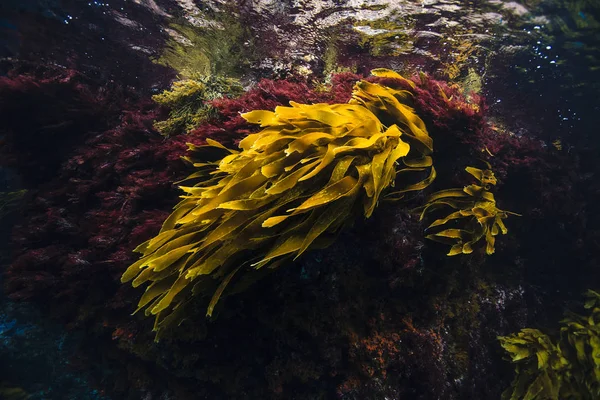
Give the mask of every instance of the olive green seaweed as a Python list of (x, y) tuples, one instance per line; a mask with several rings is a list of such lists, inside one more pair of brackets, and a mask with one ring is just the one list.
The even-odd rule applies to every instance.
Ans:
[(213, 76), (191, 75), (189, 79), (184, 79), (173, 83), (171, 89), (152, 97), (154, 101), (170, 109), (169, 117), (165, 120), (155, 122), (154, 126), (162, 135), (169, 136), (182, 133), (187, 133), (209, 119), (217, 116), (216, 109), (210, 105), (210, 101), (216, 99), (224, 97), (238, 97), (244, 90), (237, 79)]
[(515, 366), (515, 377), (510, 388), (503, 393), (502, 400), (561, 400), (566, 399), (583, 400), (600, 398), (600, 294), (589, 289), (586, 294), (585, 309), (589, 310), (589, 315), (584, 316), (569, 312), (561, 323), (560, 336), (556, 342), (548, 335), (536, 329), (522, 329), (519, 333), (498, 338)]
[[(433, 144), (422, 121), (407, 104), (410, 92), (360, 80), (355, 86), (352, 99), (348, 104), (319, 104), (307, 105), (290, 102), (290, 107), (278, 106), (274, 111), (256, 110), (241, 115), (250, 123), (259, 124), (262, 130), (243, 139), (239, 144), (240, 150), (231, 150), (210, 139), (205, 146), (188, 145), (192, 154), (185, 158), (197, 169), (181, 184), (182, 200), (167, 219), (158, 235), (134, 249), (142, 255), (141, 259), (129, 267), (122, 277), (123, 282), (132, 281), (133, 286), (148, 285), (137, 306), (148, 315), (156, 315), (155, 331), (183, 319), (183, 306), (195, 298), (209, 296), (207, 316), (211, 316), (219, 299), (228, 292), (232, 293), (263, 274), (258, 272), (276, 268), (289, 260), (298, 258), (308, 250), (327, 246), (334, 240), (338, 232), (358, 214), (370, 217), (382, 195), (396, 185), (392, 196), (399, 199), (405, 192), (422, 190), (436, 178), (431, 156)], [(415, 85), (392, 71), (377, 68), (372, 74), (398, 79)]]
[(200, 26), (192, 25), (186, 21), (170, 24), (166, 30), (170, 36), (161, 53), (153, 62), (171, 67), (177, 71), (179, 75), (186, 78), (194, 74), (210, 75), (217, 73), (227, 76), (238, 77), (243, 73), (245, 67), (255, 59), (254, 48), (251, 44), (254, 37), (242, 23), (228, 13), (223, 12), (206, 17), (213, 22)]

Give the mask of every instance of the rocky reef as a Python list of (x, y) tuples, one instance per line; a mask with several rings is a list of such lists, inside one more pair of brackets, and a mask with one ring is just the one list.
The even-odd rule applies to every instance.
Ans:
[[(563, 304), (592, 284), (594, 261), (585, 255), (586, 242), (599, 233), (586, 227), (588, 216), (582, 203), (595, 187), (585, 184), (584, 154), (564, 151), (533, 138), (519, 137), (496, 128), (485, 119), (486, 103), (482, 98), (467, 100), (458, 88), (422, 75), (404, 87), (411, 92), (414, 112), (421, 117), (435, 143), (436, 181), (421, 194), (408, 196), (403, 202), (381, 203), (370, 219), (355, 218), (330, 248), (308, 252), (297, 261), (275, 271), (225, 303), (214, 320), (205, 320), (203, 306), (187, 306), (185, 321), (155, 344), (151, 322), (130, 313), (135, 309), (136, 291), (119, 283), (120, 276), (135, 259), (133, 248), (156, 234), (180, 194), (173, 184), (189, 175), (190, 169), (182, 160), (189, 142), (200, 145), (210, 138), (231, 147), (258, 128), (241, 117), (239, 113), (294, 103), (332, 103), (348, 101), (353, 85), (362, 77), (347, 73), (333, 76), (331, 86), (315, 86), (300, 79), (264, 80), (240, 96), (209, 101), (215, 112), (193, 130), (183, 129), (166, 137), (154, 130), (155, 120), (169, 117), (151, 102), (137, 102), (113, 115), (114, 127), (78, 138), (79, 143), (67, 150), (53, 176), (30, 190), (12, 235), (12, 259), (4, 275), (4, 286), (9, 298), (30, 301), (80, 339), (77, 369), (93, 370), (90, 382), (112, 398), (138, 397), (144, 394), (165, 394), (175, 398), (220, 397), (313, 398), (317, 397), (364, 398), (398, 397), (433, 398), (497, 397), (511, 384), (511, 367), (504, 361), (496, 336), (509, 334), (531, 324), (555, 319)], [(446, 257), (447, 249), (425, 239), (418, 212), (410, 211), (424, 202), (428, 193), (472, 183), (462, 169), (484, 158), (497, 174), (496, 198), (500, 206), (523, 215), (511, 221), (508, 234), (496, 240), (496, 254), (487, 257), (483, 248), (458, 257)], [(373, 77), (366, 81), (395, 85), (394, 78)], [(24, 74), (18, 79), (42, 82), (47, 78)], [(38, 154), (34, 161), (54, 160), (55, 152), (47, 159)], [(60, 83), (66, 88), (73, 84), (67, 78)], [(25, 172), (29, 165), (17, 166)], [(555, 253), (543, 249), (563, 249)]]
[[(526, 7), (498, 1), (474, 14), (452, 2), (429, 2), (421, 8), (410, 2), (398, 9), (376, 1), (366, 8), (354, 1), (324, 7), (253, 2), (237, 8), (228, 2), (206, 2), (202, 8), (192, 2), (140, 2), (117, 9), (95, 4), (83, 12), (67, 1), (61, 10), (75, 18), (70, 26), (54, 8), (46, 28), (59, 52), (52, 54), (35, 43), (39, 33), (29, 32), (14, 46), (2, 51), (29, 54), (19, 60), (3, 59), (0, 83), (0, 170), (5, 183), (0, 201), (3, 229), (0, 329), (0, 398), (31, 398), (134, 399), (260, 398), (273, 399), (467, 399), (521, 398), (511, 359), (529, 373), (521, 380), (529, 384), (552, 363), (533, 363), (539, 352), (508, 347), (517, 340), (548, 344), (543, 350), (555, 357), (559, 337), (552, 333), (566, 308), (578, 310), (584, 291), (599, 288), (597, 245), (600, 239), (598, 143), (589, 129), (594, 120), (556, 122), (556, 116), (539, 119), (520, 110), (515, 88), (493, 94), (479, 91), (487, 70), (487, 88), (499, 88), (500, 69), (485, 58), (486, 28), (511, 34), (538, 22)], [(402, 163), (423, 173), (409, 183), (392, 180), (379, 197), (360, 198), (358, 212), (346, 213), (327, 248), (304, 248), (300, 257), (270, 269), (259, 270), (251, 285), (235, 281), (206, 318), (210, 297), (186, 296), (185, 313), (156, 338), (152, 319), (135, 312), (143, 291), (121, 283), (121, 276), (140, 258), (133, 250), (157, 235), (183, 193), (178, 183), (219, 158), (189, 151), (210, 144), (234, 150), (250, 149), (244, 140), (268, 129), (255, 112), (306, 108), (320, 114), (355, 100), (359, 81), (380, 121), (392, 126), (383, 93), (370, 91), (375, 87), (392, 88), (402, 100), (403, 113), (419, 130), (424, 127), (434, 146)], [(106, 35), (112, 46), (101, 50), (108, 19), (123, 32), (137, 31), (128, 44)], [(74, 54), (61, 44), (86, 16), (94, 15), (101, 29), (81, 24)], [(396, 199), (392, 193), (431, 176), (429, 156), (436, 178)], [(18, 21), (28, 27), (41, 16), (22, 3)], [(450, 31), (462, 38), (446, 52), (441, 38)], [(573, 352), (564, 357), (572, 365), (597, 365)], [(407, 79), (391, 74), (368, 74), (375, 67), (400, 69)], [(102, 53), (123, 63), (100, 68)], [(595, 381), (574, 371), (582, 385), (595, 390)], [(368, 147), (363, 156), (373, 157), (386, 148)], [(248, 245), (248, 259), (266, 255)], [(504, 47), (498, 59), (522, 52)], [(406, 129), (399, 137), (415, 136), (416, 130)], [(185, 56), (190, 46), (197, 50), (193, 59)], [(570, 315), (572, 324), (584, 321), (580, 315)], [(85, 58), (84, 47), (93, 53), (93, 62)], [(320, 21), (318, 30), (300, 29)], [(536, 112), (550, 103), (533, 105)], [(306, 186), (304, 196), (318, 188)], [(419, 149), (418, 139), (406, 142)], [(348, 12), (357, 17), (349, 26)]]

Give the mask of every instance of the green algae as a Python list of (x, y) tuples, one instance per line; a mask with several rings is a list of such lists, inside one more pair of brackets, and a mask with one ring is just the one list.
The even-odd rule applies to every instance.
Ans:
[(408, 20), (400, 22), (394, 22), (393, 15), (389, 18), (370, 21), (365, 19), (354, 23), (355, 30), (361, 33), (357, 43), (373, 56), (397, 56), (410, 53), (413, 49), (413, 38), (407, 33), (413, 28), (414, 24), (412, 21)]
[(468, 68), (468, 73), (461, 81), (462, 94), (466, 97), (467, 101), (470, 101), (473, 94), (478, 94), (481, 92), (483, 84), (483, 80), (481, 76), (476, 72), (474, 68)]
[(332, 32), (328, 35), (329, 39), (325, 44), (325, 49), (322, 56), (323, 64), (323, 70), (322, 74), (324, 77), (324, 81), (315, 83), (317, 86), (316, 91), (325, 91), (329, 90), (333, 75), (347, 72), (354, 73), (358, 72), (356, 63), (345, 65), (341, 62), (340, 57), (339, 43), (340, 41), (340, 33), (336, 32)]
[(172, 88), (152, 97), (155, 102), (170, 109), (169, 117), (165, 120), (155, 122), (154, 126), (162, 135), (169, 136), (187, 133), (205, 121), (217, 116), (216, 109), (210, 105), (210, 101), (224, 97), (235, 97), (243, 93), (243, 89), (237, 79), (213, 76), (204, 76), (194, 73), (190, 78), (174, 82)]
[(249, 65), (255, 58), (252, 52), (254, 48), (252, 44), (253, 36), (249, 31), (249, 27), (245, 26), (231, 15), (223, 12), (212, 16), (212, 21), (201, 26), (195, 26), (186, 21), (171, 23), (166, 31), (170, 35), (161, 54), (154, 61), (159, 64), (171, 67), (177, 71), (180, 76), (185, 78), (194, 74), (209, 75), (218, 73), (220, 75), (238, 77), (242, 74), (244, 67)]
[(554, 337), (537, 329), (523, 328), (519, 333), (497, 338), (515, 366), (515, 377), (511, 387), (504, 392), (502, 400), (526, 400), (593, 399), (600, 398), (600, 294), (589, 289), (585, 295), (585, 309), (590, 311), (588, 315), (581, 315), (569, 312), (561, 324), (559, 337)]

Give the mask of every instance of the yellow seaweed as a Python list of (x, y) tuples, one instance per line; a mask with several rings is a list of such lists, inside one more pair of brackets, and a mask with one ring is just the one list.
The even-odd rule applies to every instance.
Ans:
[[(447, 256), (465, 254), (473, 253), (473, 245), (481, 240), (485, 240), (486, 246), (486, 254), (490, 255), (495, 252), (495, 238), (499, 233), (506, 234), (507, 230), (502, 220), (511, 215), (520, 215), (511, 212), (498, 209), (493, 194), (488, 190), (497, 183), (493, 171), (489, 168), (484, 170), (468, 166), (465, 170), (475, 178), (480, 183), (466, 186), (462, 189), (448, 189), (436, 192), (429, 196), (426, 205), (420, 208), (421, 212), (420, 219), (422, 220), (428, 212), (444, 208), (456, 210), (442, 218), (437, 219), (428, 226), (427, 230), (433, 232), (425, 236), (429, 239), (452, 246)], [(447, 226), (452, 224), (452, 228)]]
[[(392, 186), (396, 186), (396, 196), (428, 186), (435, 177), (431, 156), (433, 143), (423, 122), (405, 102), (411, 94), (361, 80), (355, 86), (352, 100), (347, 104), (300, 104), (291, 102), (289, 107), (279, 106), (273, 111), (257, 110), (241, 115), (249, 122), (260, 125), (262, 130), (243, 139), (239, 145), (240, 151), (230, 150), (211, 140), (204, 146), (190, 146), (191, 155), (185, 158), (198, 169), (180, 186), (185, 194), (157, 236), (136, 248), (143, 256), (124, 273), (121, 281), (150, 282), (138, 306), (156, 317), (155, 330), (160, 329), (177, 318), (169, 316), (188, 302), (193, 295), (211, 296), (206, 316), (211, 316), (219, 299), (229, 291), (236, 292), (236, 281), (245, 286), (262, 266), (276, 267), (312, 248), (320, 248), (330, 244), (332, 239), (357, 214), (371, 216), (382, 193)], [(204, 153), (214, 154), (216, 150), (224, 155), (218, 162), (207, 162)], [(401, 79), (395, 72), (379, 69), (374, 74)]]
[(508, 357), (515, 366), (515, 376), (511, 386), (502, 395), (502, 400), (589, 399), (600, 399), (600, 294), (592, 290), (588, 290), (585, 295), (586, 299), (585, 303), (586, 315), (581, 315), (568, 311), (564, 320), (561, 321), (560, 334), (553, 337), (539, 330), (526, 328), (515, 334), (498, 338)]

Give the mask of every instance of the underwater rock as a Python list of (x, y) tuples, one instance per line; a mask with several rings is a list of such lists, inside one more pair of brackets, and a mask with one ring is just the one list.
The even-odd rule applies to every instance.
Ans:
[[(185, 135), (180, 132), (166, 138), (153, 129), (154, 121), (167, 117), (153, 104), (136, 102), (109, 116), (114, 125), (97, 132), (83, 130), (65, 162), (29, 197), (12, 238), (13, 261), (4, 274), (4, 287), (14, 300), (27, 300), (86, 340), (78, 350), (78, 367), (91, 370), (91, 384), (116, 398), (166, 395), (178, 398), (313, 398), (375, 399), (387, 396), (429, 399), (498, 398), (512, 380), (510, 365), (503, 364), (496, 337), (520, 330), (532, 321), (554, 320), (566, 300), (593, 283), (596, 259), (591, 247), (600, 237), (600, 222), (591, 212), (600, 192), (592, 177), (598, 173), (595, 148), (572, 149), (566, 140), (561, 150), (536, 138), (519, 135), (487, 117), (488, 107), (484, 98), (476, 94), (466, 95), (461, 87), (422, 74), (403, 86), (413, 94), (407, 100), (423, 121), (439, 152), (434, 153), (438, 177), (426, 193), (406, 197), (404, 204), (382, 202), (369, 220), (359, 219), (327, 250), (317, 250), (260, 280), (220, 310), (217, 320), (205, 322), (206, 307), (190, 307), (182, 324), (155, 344), (149, 321), (131, 314), (139, 294), (118, 282), (121, 275), (135, 260), (133, 248), (157, 234), (179, 193), (172, 183), (186, 177), (191, 172), (181, 160), (189, 141), (200, 147), (209, 138), (231, 147), (259, 129), (238, 114), (254, 110), (270, 110), (293, 101), (301, 103), (347, 103), (359, 74), (345, 73), (331, 76), (331, 85), (315, 84), (294, 76), (284, 80), (261, 80), (239, 97), (211, 100), (216, 113)], [(469, 184), (461, 171), (479, 157), (489, 161), (496, 175), (498, 207), (524, 214), (510, 225), (510, 234), (495, 242), (496, 253), (488, 258), (482, 250), (460, 257), (446, 257), (447, 248), (423, 241), (423, 226), (409, 210), (422, 204), (428, 193)], [(368, 83), (391, 84), (388, 77), (370, 77)], [(110, 368), (97, 368), (100, 360)]]
[(109, 400), (97, 390), (90, 388), (89, 371), (76, 368), (74, 360), (81, 338), (74, 335), (68, 335), (62, 326), (55, 321), (47, 321), (36, 308), (29, 304), (11, 302), (1, 296), (0, 301), (0, 359), (0, 372), (2, 376), (0, 383), (0, 398), (4, 400), (40, 400), (69, 397), (85, 400)]

